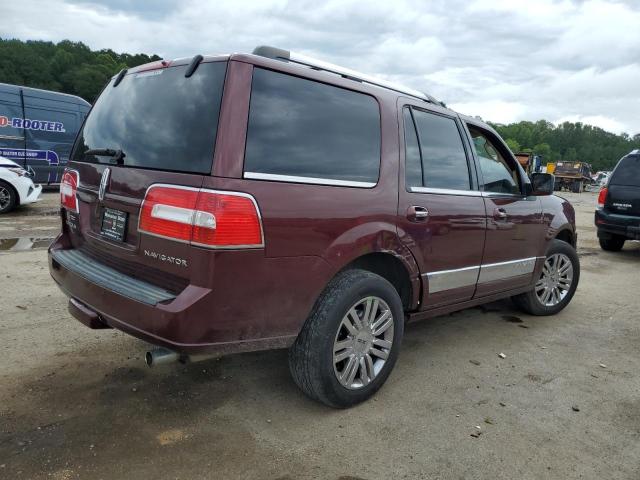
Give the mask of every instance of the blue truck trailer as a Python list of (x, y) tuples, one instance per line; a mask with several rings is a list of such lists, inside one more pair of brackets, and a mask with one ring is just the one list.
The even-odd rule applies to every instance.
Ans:
[(79, 97), (62, 93), (0, 83), (0, 156), (10, 159), (32, 172), (36, 183), (47, 184), (59, 183), (64, 167), (67, 162), (76, 136), (91, 106), (88, 102)]

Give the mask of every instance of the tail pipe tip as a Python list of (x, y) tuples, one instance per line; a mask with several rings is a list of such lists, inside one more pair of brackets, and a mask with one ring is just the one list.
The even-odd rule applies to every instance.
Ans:
[(164, 348), (156, 348), (145, 353), (145, 362), (149, 367), (153, 367), (164, 364), (175, 363), (181, 359), (181, 355), (177, 352)]

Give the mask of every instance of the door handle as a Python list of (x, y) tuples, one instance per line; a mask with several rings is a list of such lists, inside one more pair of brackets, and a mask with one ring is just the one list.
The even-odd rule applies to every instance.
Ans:
[(504, 208), (496, 208), (494, 211), (494, 218), (503, 220), (507, 218), (509, 216)]
[(429, 215), (428, 209), (424, 207), (420, 206), (410, 206), (407, 211), (407, 217), (410, 221), (417, 222), (424, 221), (428, 219)]

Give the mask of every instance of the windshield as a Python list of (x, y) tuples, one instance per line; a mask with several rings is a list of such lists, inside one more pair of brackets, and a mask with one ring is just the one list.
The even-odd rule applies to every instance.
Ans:
[(114, 159), (107, 156), (85, 155), (86, 150), (121, 150), (124, 154), (124, 166), (198, 173), (207, 173), (211, 171), (223, 87), (227, 62), (201, 63), (191, 78), (185, 78), (186, 65), (130, 74), (126, 75), (118, 86), (113, 87), (113, 80), (107, 86), (96, 102), (78, 136), (72, 159), (77, 161), (113, 163)]
[(609, 183), (612, 185), (631, 186), (635, 186), (640, 187), (640, 156), (634, 155), (622, 159), (614, 172)]

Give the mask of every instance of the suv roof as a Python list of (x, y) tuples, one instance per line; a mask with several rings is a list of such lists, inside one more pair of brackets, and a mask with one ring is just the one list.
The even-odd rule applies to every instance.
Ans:
[(259, 46), (254, 49), (252, 54), (240, 53), (212, 55), (197, 55), (193, 57), (185, 57), (172, 60), (165, 59), (131, 68), (126, 73), (134, 73), (169, 66), (176, 66), (194, 63), (230, 60), (247, 61), (254, 64), (259, 58), (261, 63), (271, 64), (281, 66), (284, 62), (303, 72), (307, 72), (311, 69), (327, 76), (327, 80), (331, 81), (336, 75), (342, 78), (359, 83), (364, 86), (371, 86), (384, 89), (391, 92), (416, 98), (448, 109), (443, 102), (439, 101), (428, 93), (422, 92), (406, 86), (392, 82), (331, 63), (287, 50), (269, 46)]

